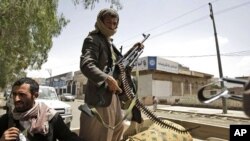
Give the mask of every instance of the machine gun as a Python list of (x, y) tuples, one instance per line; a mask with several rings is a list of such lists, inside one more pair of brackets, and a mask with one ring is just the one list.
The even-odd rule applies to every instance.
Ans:
[[(126, 87), (130, 87), (133, 92), (132, 93), (133, 97), (135, 96), (136, 90), (135, 80), (131, 77), (131, 72), (133, 68), (135, 63), (139, 57), (143, 52), (143, 48), (140, 47), (139, 44), (136, 44), (123, 56), (119, 58), (117, 62), (111, 67), (112, 66), (107, 66), (104, 68), (104, 72), (105, 72), (111, 76), (114, 76), (112, 77), (120, 82), (118, 83), (122, 83), (121, 79), (120, 81), (121, 75), (122, 72), (123, 74), (124, 72), (126, 81), (128, 81), (128, 85), (126, 86), (121, 85), (120, 87), (122, 87), (123, 91), (123, 93), (119, 94), (119, 97), (122, 102), (123, 100), (123, 102), (128, 100), (127, 96), (124, 95), (124, 88)], [(107, 83), (102, 83), (104, 84), (100, 86), (98, 92), (97, 90), (97, 94), (100, 96), (100, 100), (98, 104), (98, 105), (102, 106), (104, 105), (108, 105), (106, 104), (111, 102), (109, 101), (105, 101), (103, 97), (110, 96), (112, 96), (110, 94), (106, 95), (105, 91), (109, 90), (108, 89)], [(142, 44), (147, 40), (150, 35), (150, 34), (147, 35), (143, 34), (144, 39), (139, 43)]]
[[(112, 70), (109, 74), (111, 75), (121, 83), (121, 87), (123, 91), (122, 94), (118, 94), (123, 98), (120, 98), (121, 101), (131, 100), (129, 101), (134, 101), (135, 107), (141, 111), (151, 120), (155, 123), (165, 128), (184, 134), (188, 133), (191, 129), (181, 129), (174, 125), (176, 124), (170, 124), (165, 122), (161, 119), (159, 118), (152, 112), (146, 107), (140, 101), (136, 96), (135, 94), (136, 92), (136, 88), (131, 76), (131, 72), (134, 65), (137, 60), (142, 53), (144, 48), (139, 47), (139, 45), (135, 46), (133, 46), (114, 66)], [(142, 43), (151, 35), (147, 34), (149, 35), (144, 35), (143, 34), (144, 38), (140, 43)]]
[[(225, 98), (237, 101), (243, 102), (243, 109), (246, 115), (248, 115), (250, 118), (250, 108), (249, 104), (250, 100), (250, 81), (248, 80), (243, 80), (231, 78), (225, 78), (221, 77), (217, 82), (213, 82), (203, 86), (198, 90), (198, 100), (202, 103), (206, 103), (204, 104), (210, 103), (221, 98)], [(218, 83), (219, 82), (225, 82), (232, 83), (236, 84), (243, 85), (244, 89), (244, 92), (240, 94), (234, 94), (232, 93), (225, 87), (222, 88), (221, 92), (218, 93), (208, 97), (209, 96), (205, 96), (205, 92), (203, 91), (207, 90), (205, 89), (216, 83)]]
[(226, 98), (238, 101), (243, 101), (243, 97), (242, 95), (238, 95), (230, 93), (230, 92), (226, 87), (222, 88), (222, 91), (221, 92), (216, 94), (209, 97), (206, 97), (204, 93), (204, 90), (206, 90), (206, 88), (216, 83), (221, 82), (227, 82), (231, 83), (238, 84), (245, 86), (247, 83), (247, 81), (238, 79), (228, 78), (220, 78), (218, 81), (210, 83), (201, 87), (198, 91), (198, 100), (203, 103), (209, 103), (223, 97)]

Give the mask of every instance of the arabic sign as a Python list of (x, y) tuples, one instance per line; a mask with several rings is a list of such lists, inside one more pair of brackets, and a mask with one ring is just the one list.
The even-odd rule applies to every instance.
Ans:
[(178, 71), (178, 63), (165, 59), (157, 57), (157, 70), (159, 70), (167, 72), (176, 73), (177, 75)]
[(178, 71), (178, 63), (162, 58), (153, 56), (149, 56), (147, 57), (143, 57), (138, 59), (138, 60), (135, 64), (134, 71), (136, 70), (136, 66), (138, 65), (138, 69), (139, 71), (142, 70), (159, 70), (167, 72), (176, 73), (177, 75)]

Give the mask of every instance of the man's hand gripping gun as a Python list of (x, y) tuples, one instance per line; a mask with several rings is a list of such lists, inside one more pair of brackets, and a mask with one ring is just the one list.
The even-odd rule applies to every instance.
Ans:
[[(144, 49), (143, 43), (147, 40), (150, 35), (151, 34), (145, 35), (143, 34), (144, 39), (140, 42), (136, 43), (124, 56), (122, 56), (112, 68), (107, 68), (103, 69), (110, 75), (114, 77), (115, 79), (120, 81), (121, 78), (120, 77), (121, 73), (125, 73), (126, 77), (126, 87), (125, 89), (123, 84), (123, 94), (120, 94), (120, 100), (126, 100), (130, 99), (136, 95), (131, 95), (134, 94), (135, 94), (136, 90), (134, 82), (132, 79), (131, 74), (131, 72), (135, 62), (143, 52), (143, 47)], [(86, 104), (82, 105), (81, 105), (77, 108), (80, 108), (78, 109), (84, 112), (88, 115), (92, 117), (93, 117), (95, 114), (97, 118), (105, 127), (113, 129), (115, 127), (111, 127), (102, 120), (102, 118), (95, 109), (90, 107)], [(105, 82), (104, 85), (100, 86), (99, 90), (98, 90), (97, 94), (100, 95), (101, 100), (99, 104), (100, 105), (105, 105), (106, 101), (103, 99), (103, 95), (108, 88), (107, 84)], [(134, 92), (129, 94), (129, 98), (124, 92), (126, 92), (128, 93), (128, 89), (135, 91)], [(122, 81), (121, 79), (121, 83), (124, 83)]]

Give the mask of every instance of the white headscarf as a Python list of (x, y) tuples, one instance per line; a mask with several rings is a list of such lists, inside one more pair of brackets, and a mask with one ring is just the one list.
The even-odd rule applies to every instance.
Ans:
[(97, 17), (97, 20), (95, 24), (95, 30), (89, 33), (97, 33), (99, 30), (103, 35), (104, 33), (105, 37), (109, 38), (115, 34), (117, 30), (117, 26), (116, 29), (112, 30), (106, 27), (103, 22), (103, 18), (107, 15), (110, 15), (115, 17), (118, 18), (118, 22), (117, 25), (119, 22), (119, 16), (116, 10), (112, 9), (102, 9), (99, 13)]

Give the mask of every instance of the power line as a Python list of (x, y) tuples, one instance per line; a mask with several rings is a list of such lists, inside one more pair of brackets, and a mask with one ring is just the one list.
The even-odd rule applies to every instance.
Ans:
[[(246, 50), (244, 51), (232, 52), (226, 53), (222, 53), (221, 56), (235, 57), (250, 56), (250, 50)], [(184, 56), (161, 56), (159, 57), (174, 58), (194, 58), (209, 57), (213, 57), (217, 55), (215, 54), (208, 54), (206, 55), (200, 55)], [(77, 62), (69, 62), (71, 63), (67, 65), (67, 64), (56, 66), (55, 69), (52, 70), (55, 70), (71, 66), (75, 66), (80, 64)]]
[(197, 19), (192, 21), (178, 26), (163, 32), (157, 34), (152, 37), (152, 35), (150, 39), (152, 39), (156, 37), (160, 36), (164, 34), (172, 32), (187, 26), (198, 22), (208, 18), (208, 16), (205, 16), (201, 17)]
[[(173, 28), (166, 31), (164, 31), (155, 35), (148, 39), (150, 40), (157, 37), (162, 35), (168, 33), (178, 30), (189, 25), (191, 25), (195, 23), (199, 22), (209, 17), (209, 15), (205, 15), (207, 16), (203, 16), (194, 20), (190, 22), (186, 23), (183, 24)], [(181, 18), (200, 9), (204, 7), (206, 5), (204, 5), (200, 6), (200, 7), (187, 12), (168, 21), (160, 25), (145, 31), (145, 33), (147, 33), (153, 30), (165, 25), (166, 24), (176, 21), (176, 20)], [(249, 0), (248, 2), (246, 2), (233, 6), (229, 8), (224, 9), (215, 13), (214, 15), (217, 14), (221, 14), (235, 9), (239, 8), (248, 4), (250, 4)], [(139, 35), (132, 37), (127, 40), (123, 41), (124, 42), (128, 41), (129, 40), (138, 36)], [(128, 45), (123, 48), (126, 48), (132, 46), (132, 44)], [(213, 3), (219, 1), (217, 0), (212, 2), (210, 3)]]
[[(221, 53), (220, 55), (222, 56), (235, 57), (250, 56), (250, 50), (246, 50), (246, 51), (235, 52), (227, 53)], [(215, 54), (210, 54), (208, 55), (199, 55), (185, 56), (162, 56), (160, 57), (173, 58), (193, 58), (208, 57), (213, 57), (217, 55)]]
[[(173, 18), (159, 25), (145, 31), (144, 33), (148, 33), (149, 32), (157, 29), (165, 25), (173, 22), (183, 17), (196, 11), (201, 9), (206, 6), (208, 5), (206, 4), (203, 5), (199, 7), (189, 11), (183, 14)], [(120, 44), (121, 44), (128, 41), (129, 40), (130, 40), (141, 35), (142, 34), (138, 34), (125, 40), (119, 43)], [(212, 2), (218, 1), (219, 0), (216, 0)]]
[(235, 52), (229, 53), (225, 53), (224, 56), (250, 56), (250, 50), (246, 50), (246, 51)]
[[(168, 30), (161, 33), (157, 34), (154, 36), (149, 39), (151, 39), (156, 38), (154, 37), (160, 36), (167, 33), (177, 30), (189, 25), (196, 23), (205, 19), (209, 17), (207, 16), (208, 15), (204, 16), (192, 21), (181, 25)], [(234, 6), (220, 11), (216, 12), (216, 14), (220, 14), (230, 11), (234, 9), (239, 8), (248, 4), (250, 4), (250, 2), (247, 2), (237, 5)]]
[(249, 3), (250, 5), (250, 1), (242, 3), (241, 4), (230, 7), (214, 13), (216, 14), (216, 15), (230, 11), (241, 7), (244, 6), (248, 5)]

